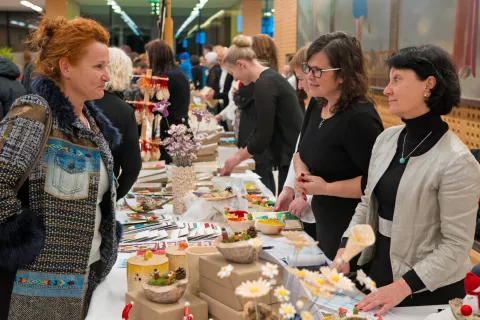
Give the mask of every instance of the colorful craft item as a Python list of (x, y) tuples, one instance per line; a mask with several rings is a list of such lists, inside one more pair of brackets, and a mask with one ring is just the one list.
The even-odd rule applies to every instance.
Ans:
[(189, 302), (185, 302), (184, 311), (184, 316), (183, 318), (184, 320), (193, 319), (188, 317), (191, 317), (190, 310), (190, 304)]
[(187, 242), (183, 241), (184, 242), (180, 242), (179, 246), (179, 250), (186, 250), (189, 246)]
[(129, 320), (129, 313), (132, 308), (134, 304), (133, 300), (131, 303), (127, 304), (124, 308), (123, 312), (122, 313), (122, 320)]

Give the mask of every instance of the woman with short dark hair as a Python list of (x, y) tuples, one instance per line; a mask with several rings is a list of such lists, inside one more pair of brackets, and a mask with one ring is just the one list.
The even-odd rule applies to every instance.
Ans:
[(308, 92), (311, 97), (317, 98), (317, 104), (311, 105), (306, 112), (301, 135), (298, 151), (294, 158), (296, 178), (295, 187), (297, 192), (314, 196), (311, 203), (316, 222), (317, 236), (321, 248), (329, 259), (333, 259), (338, 249), (342, 236), (354, 214), (365, 186), (371, 153), (376, 138), (383, 131), (383, 125), (372, 103), (367, 96), (369, 88), (365, 62), (360, 42), (345, 32), (333, 32), (321, 36), (310, 45), (307, 52), (307, 61), (302, 65), (309, 84)]
[[(471, 268), (469, 254), (473, 243), (480, 188), (480, 166), (465, 145), (448, 127), (441, 117), (460, 104), (460, 83), (455, 66), (447, 52), (435, 45), (403, 48), (387, 60), (390, 70), (390, 82), (383, 92), (388, 98), (391, 113), (402, 118), (406, 125), (391, 127), (379, 136), (373, 150), (365, 194), (356, 210), (344, 239), (350, 235), (350, 228), (358, 224), (370, 224), (376, 232), (376, 244), (362, 252), (358, 261), (359, 266), (371, 262), (369, 276), (377, 283), (378, 291), (369, 295), (357, 306), (365, 311), (381, 306), (380, 315), (395, 306), (446, 304), (451, 299), (465, 297), (463, 278)], [(344, 272), (349, 272), (349, 265), (335, 263), (336, 267)], [(339, 249), (338, 256), (343, 255), (343, 249)]]

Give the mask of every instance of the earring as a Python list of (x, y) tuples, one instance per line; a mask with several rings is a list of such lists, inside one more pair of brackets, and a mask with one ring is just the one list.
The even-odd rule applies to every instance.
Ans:
[(425, 91), (424, 94), (424, 98), (427, 99), (429, 98), (431, 94), (430, 91)]

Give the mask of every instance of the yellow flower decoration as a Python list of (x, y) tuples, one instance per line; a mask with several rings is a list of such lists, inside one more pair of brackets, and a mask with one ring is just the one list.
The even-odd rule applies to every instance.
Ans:
[(286, 287), (283, 286), (278, 286), (274, 291), (274, 295), (279, 301), (283, 301), (288, 302), (289, 300), (290, 291), (284, 288)]
[(304, 320), (312, 320), (314, 319), (311, 313), (307, 311), (303, 311), (302, 313), (301, 311), (301, 319)]
[(295, 316), (296, 310), (295, 308), (292, 304), (288, 303), (282, 303), (280, 307), (279, 312), (283, 319), (290, 319), (294, 317)]
[(240, 296), (247, 298), (258, 298), (266, 295), (270, 290), (270, 286), (267, 281), (260, 278), (260, 279), (253, 281), (249, 281), (243, 282), (240, 286), (236, 288), (235, 293)]

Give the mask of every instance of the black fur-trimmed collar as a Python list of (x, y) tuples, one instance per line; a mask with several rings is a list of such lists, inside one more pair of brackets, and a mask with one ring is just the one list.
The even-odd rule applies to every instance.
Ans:
[[(74, 112), (74, 108), (69, 100), (52, 80), (46, 78), (38, 77), (32, 81), (32, 87), (33, 91), (45, 99), (49, 104), (53, 117), (57, 119), (60, 126), (73, 131), (73, 124), (77, 117)], [(121, 142), (121, 135), (119, 131), (103, 113), (100, 108), (95, 105), (93, 101), (86, 101), (85, 104), (90, 114), (95, 120), (103, 135), (112, 150), (116, 148)]]

